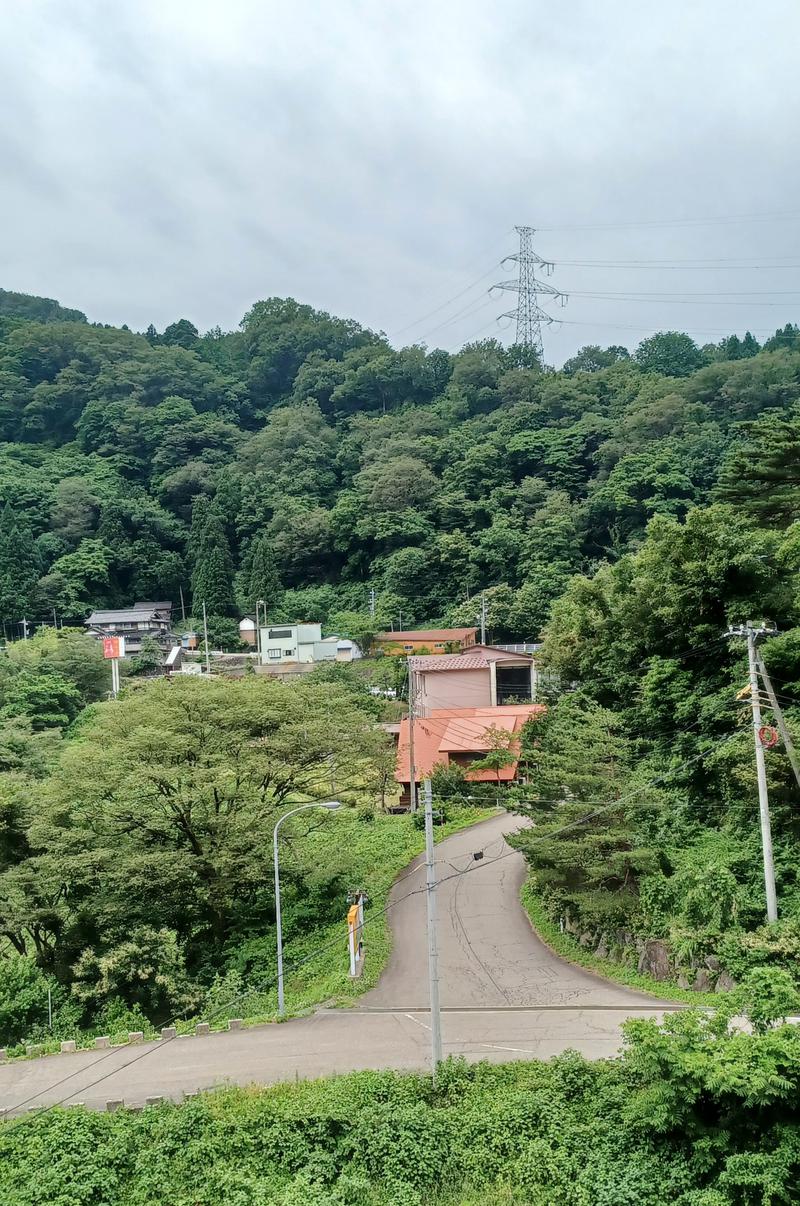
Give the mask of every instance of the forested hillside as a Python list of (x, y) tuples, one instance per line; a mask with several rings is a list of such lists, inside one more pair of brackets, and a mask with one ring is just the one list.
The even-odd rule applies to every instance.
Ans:
[[(800, 366), (800, 333), (792, 326), (777, 334), (760, 354), (752, 336), (701, 349), (683, 334), (661, 334), (643, 342), (632, 357), (623, 348), (585, 348), (558, 372), (542, 370), (525, 350), (488, 340), (451, 355), (415, 346), (394, 351), (381, 335), (286, 299), (256, 303), (237, 332), (199, 334), (188, 320), (142, 334), (87, 323), (81, 313), (45, 299), (0, 292), (0, 497), (5, 505), (0, 538), (0, 613), (10, 637), (23, 617), (81, 620), (89, 607), (156, 598), (202, 593), (212, 613), (230, 617), (264, 597), (274, 618), (318, 620), (342, 628), (363, 628), (369, 588), (377, 590), (378, 623), (474, 618), (470, 594), (491, 587), (489, 622), (495, 638), (535, 638), (571, 575), (612, 561), (641, 542), (647, 522), (656, 514), (682, 519), (689, 508), (717, 497), (743, 503), (744, 514), (771, 527), (785, 526), (792, 516), (792, 482), (779, 477), (792, 458)], [(777, 479), (774, 503), (762, 496), (760, 470)]]
[[(383, 336), (289, 300), (258, 302), (235, 332), (198, 333), (187, 319), (143, 334), (97, 325), (50, 300), (0, 292), (0, 616), (11, 639), (23, 619), (80, 623), (90, 608), (155, 597), (208, 603), (216, 639), (236, 644), (235, 616), (264, 598), (271, 619), (312, 620), (361, 640), (382, 625), (475, 621), (475, 592), (486, 591), (490, 636), (496, 640), (544, 639), (544, 657), (566, 691), (532, 731), (527, 753), (530, 785), (516, 801), (539, 822), (522, 840), (534, 874), (531, 902), (596, 949), (707, 989), (769, 962), (791, 967), (800, 946), (797, 791), (781, 746), (768, 754), (781, 924), (766, 932), (752, 748), (742, 648), (723, 636), (728, 623), (766, 615), (781, 629), (763, 650), (791, 719), (800, 690), (800, 476), (800, 330), (788, 324), (761, 348), (750, 335), (701, 348), (679, 331), (656, 334), (634, 349), (585, 347), (558, 372), (540, 366), (526, 349), (486, 341), (450, 354), (417, 346), (394, 350)], [(97, 832), (88, 787), (75, 809), (71, 775), (85, 780), (93, 741), (126, 752), (170, 722), (190, 762), (196, 734), (179, 715), (155, 717), (133, 696), (125, 705), (126, 733), (91, 705), (104, 691), (96, 646), (51, 632), (10, 646), (0, 672), (0, 754), (5, 776), (3, 849), (5, 938), (68, 986), (81, 983), (81, 962), (115, 951), (129, 923), (108, 857), (114, 834)], [(157, 828), (160, 836), (130, 845), (146, 897), (150, 875), (175, 873), (149, 847), (185, 850), (188, 891), (178, 917), (164, 895), (163, 932), (177, 935), (176, 967), (261, 932), (272, 906), (253, 890), (247, 860), (192, 862), (192, 840)], [(367, 740), (374, 717), (351, 683), (330, 698), (362, 785), (382, 755)], [(275, 732), (286, 732), (285, 766), (301, 765), (294, 710), (275, 698)], [(284, 797), (243, 782), (244, 801), (266, 827)], [(245, 686), (237, 723), (261, 733), (261, 705)], [(236, 754), (238, 736), (220, 725), (219, 774)], [(38, 780), (47, 776), (45, 826), (37, 820)], [(312, 712), (331, 689), (309, 686)], [(322, 735), (314, 774), (325, 774)], [(235, 884), (234, 900), (223, 900), (226, 878)], [(156, 742), (147, 754), (169, 764)]]

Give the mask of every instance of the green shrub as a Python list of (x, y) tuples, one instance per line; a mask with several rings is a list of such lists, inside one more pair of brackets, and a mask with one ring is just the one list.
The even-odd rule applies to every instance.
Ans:
[(0, 1046), (11, 1046), (34, 1034), (38, 1035), (46, 1029), (48, 1021), (48, 986), (51, 990), (54, 1009), (58, 1010), (65, 1002), (66, 995), (63, 989), (52, 977), (48, 977), (32, 960), (23, 956), (16, 956), (2, 960), (2, 973), (0, 977)]

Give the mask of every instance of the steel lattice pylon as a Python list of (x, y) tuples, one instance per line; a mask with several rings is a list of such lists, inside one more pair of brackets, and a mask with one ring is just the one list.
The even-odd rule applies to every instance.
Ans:
[(545, 295), (557, 299), (561, 305), (566, 304), (567, 296), (537, 277), (535, 272), (539, 267), (546, 276), (552, 273), (554, 265), (540, 257), (533, 249), (534, 228), (529, 226), (516, 226), (520, 241), (519, 252), (504, 258), (503, 264), (514, 262), (518, 264), (518, 280), (501, 282), (491, 287), (490, 291), (499, 289), (516, 292), (518, 296), (517, 306), (498, 317), (515, 319), (516, 323), (516, 343), (534, 349), (541, 361), (543, 361), (542, 323), (550, 324), (555, 319), (539, 305), (538, 296)]

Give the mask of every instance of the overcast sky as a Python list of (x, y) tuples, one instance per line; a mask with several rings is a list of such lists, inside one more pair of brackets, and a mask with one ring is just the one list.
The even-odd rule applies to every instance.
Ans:
[[(398, 344), (421, 340), (451, 349), (498, 332), (495, 316), (514, 304), (512, 294), (488, 298), (487, 285), (508, 278), (498, 262), (515, 248), (514, 224), (534, 225), (539, 253), (557, 261), (551, 283), (571, 295), (560, 326), (545, 329), (546, 360), (557, 364), (586, 342), (635, 344), (653, 329), (688, 329), (701, 343), (748, 327), (761, 335), (800, 316), (800, 159), (798, 153), (800, 9), (794, 0), (676, 0), (659, 6), (636, 0), (491, 0), (295, 0), (281, 4), (260, 0), (7, 0), (0, 8), (0, 287), (55, 297), (96, 320), (142, 328), (188, 316), (200, 329), (235, 327), (253, 300), (284, 294), (385, 331)], [(641, 260), (667, 261), (660, 267), (626, 265)]]

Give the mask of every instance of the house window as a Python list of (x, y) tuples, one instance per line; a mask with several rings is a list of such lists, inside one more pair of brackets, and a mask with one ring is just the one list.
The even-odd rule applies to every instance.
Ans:
[(284, 649), (283, 653), (285, 657), (289, 657), (293, 656), (295, 650), (291, 649)]
[(280, 639), (291, 638), (292, 634), (292, 630), (288, 628), (278, 629), (279, 628), (269, 630), (269, 639)]
[(404, 646), (404, 650), (409, 651), (413, 651), (414, 647), (413, 644), (405, 644)]
[(434, 644), (434, 648), (437, 649), (444, 649), (444, 646), (445, 647), (443, 642), (435, 642)]
[(269, 649), (268, 652), (268, 657), (273, 660), (278, 660), (281, 656), (281, 651), (278, 649)]

